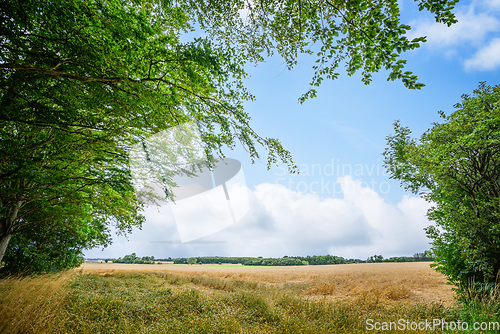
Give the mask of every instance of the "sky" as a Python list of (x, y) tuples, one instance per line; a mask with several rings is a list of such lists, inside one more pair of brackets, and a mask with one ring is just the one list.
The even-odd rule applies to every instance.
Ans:
[[(450, 114), (463, 94), (470, 94), (483, 81), (490, 85), (500, 85), (500, 0), (460, 1), (455, 10), (458, 23), (450, 27), (434, 22), (432, 14), (419, 10), (412, 0), (401, 0), (402, 20), (412, 27), (408, 37), (427, 36), (427, 42), (420, 48), (402, 55), (407, 61), (406, 69), (415, 73), (426, 86), (419, 90), (407, 90), (400, 81), (387, 81), (387, 71), (374, 74), (371, 85), (363, 85), (359, 73), (350, 77), (343, 73), (336, 81), (323, 81), (316, 98), (299, 105), (298, 98), (308, 90), (314, 58), (299, 57), (299, 64), (289, 72), (280, 58), (272, 57), (257, 66), (247, 66), (250, 77), (244, 83), (257, 99), (244, 105), (252, 119), (251, 126), (261, 136), (277, 138), (290, 153), (299, 169), (299, 175), (289, 175), (283, 165), (267, 170), (264, 149), (260, 161), (252, 164), (246, 152), (240, 147), (226, 151), (226, 156), (240, 162), (241, 166), (234, 178), (226, 180), (227, 187), (223, 189), (221, 185), (175, 207), (170, 204), (148, 207), (144, 213), (146, 220), (141, 231), (137, 228), (127, 238), (113, 235), (113, 244), (104, 249), (98, 248), (85, 251), (85, 258), (117, 258), (134, 252), (139, 256), (153, 256), (157, 258), (205, 256), (255, 256), (272, 257), (318, 255), (330, 254), (344, 257), (365, 259), (376, 253), (385, 257), (409, 255), (431, 249), (424, 228), (432, 223), (425, 216), (431, 204), (401, 188), (398, 181), (390, 179), (383, 167), (383, 152), (386, 146), (386, 136), (392, 134), (394, 121), (398, 119), (418, 137), (434, 123), (440, 121), (438, 110)], [(225, 194), (232, 198), (229, 211), (214, 212), (218, 204), (211, 200)], [(213, 219), (228, 212), (232, 214), (221, 220)], [(197, 229), (197, 233), (189, 233), (188, 229)]]

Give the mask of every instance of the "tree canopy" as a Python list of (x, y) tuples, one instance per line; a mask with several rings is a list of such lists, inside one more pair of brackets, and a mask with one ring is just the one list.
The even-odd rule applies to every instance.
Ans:
[[(253, 158), (259, 157), (253, 141), (263, 144), (269, 151), (269, 162), (276, 161), (277, 157), (289, 162), (289, 155), (276, 140), (257, 136), (248, 125), (249, 116), (242, 109), (242, 101), (252, 98), (245, 90), (237, 88), (244, 73), (236, 55), (230, 54), (232, 50), (214, 49), (208, 39), (184, 43), (179, 42), (179, 32), (188, 27), (187, 18), (182, 9), (168, 5), (157, 7), (148, 2), (127, 6), (121, 1), (58, 1), (26, 2), (2, 2), (2, 16), (7, 24), (2, 27), (1, 79), (1, 113), (0, 117), (1, 159), (1, 251), (2, 256), (11, 235), (30, 226), (74, 218), (82, 224), (91, 220), (79, 220), (82, 210), (73, 208), (81, 206), (89, 207), (84, 216), (109, 223), (114, 223), (118, 230), (126, 232), (143, 222), (138, 212), (142, 205), (136, 197), (130, 179), (128, 152), (133, 144), (160, 130), (189, 121), (195, 121), (204, 140), (206, 151), (211, 154), (226, 145), (232, 147), (238, 139), (248, 150)], [(64, 206), (63, 216), (55, 208)], [(31, 214), (49, 210), (47, 215)]]
[(410, 137), (411, 133), (409, 128), (401, 126), (399, 122), (395, 122), (395, 134), (387, 137), (388, 147), (385, 152), (384, 162), (390, 173), (392, 178), (399, 179), (404, 186), (415, 193), (420, 193), (433, 205), (427, 215), (435, 224), (427, 228), (427, 234), (431, 239), (438, 269), (446, 275), (450, 281), (463, 287), (469, 285), (473, 279), (477, 283), (495, 283), (500, 270), (500, 86), (491, 87), (482, 82), (472, 95), (462, 95), (462, 101), (454, 106), (456, 110), (448, 116), (441, 112), (444, 122), (435, 124), (417, 140)]
[[(130, 175), (129, 152), (133, 145), (160, 131), (188, 122), (194, 122), (198, 126), (208, 158), (223, 156), (222, 147), (233, 147), (239, 141), (253, 159), (259, 159), (258, 147), (263, 146), (267, 152), (268, 166), (281, 161), (296, 170), (290, 155), (275, 138), (261, 137), (250, 126), (250, 118), (243, 108), (243, 102), (254, 98), (244, 87), (242, 81), (247, 76), (243, 66), (250, 61), (258, 62), (275, 51), (285, 59), (288, 68), (295, 67), (300, 53), (315, 54), (318, 58), (310, 88), (301, 98), (301, 102), (317, 93), (314, 89), (325, 78), (338, 78), (337, 68), (345, 62), (348, 75), (362, 69), (364, 83), (370, 83), (372, 73), (384, 68), (389, 69), (389, 80), (401, 79), (408, 88), (423, 87), (411, 72), (402, 72), (406, 61), (399, 59), (400, 53), (416, 48), (425, 38), (408, 39), (404, 36), (410, 27), (400, 22), (397, 0), (377, 1), (250, 1), (156, 0), (135, 1), (119, 0), (4, 0), (0, 5), (0, 167), (0, 261), (13, 233), (24, 233), (23, 238), (38, 240), (40, 236), (73, 224), (79, 229), (89, 231), (98, 244), (105, 246), (110, 242), (108, 229), (101, 227), (112, 224), (125, 233), (142, 224), (141, 208), (144, 204), (135, 194)], [(455, 20), (451, 11), (456, 1), (436, 0), (420, 0), (417, 6), (435, 13), (437, 21), (451, 25)], [(183, 43), (181, 37), (196, 26), (203, 30), (207, 36)], [(81, 249), (93, 244), (80, 239)]]

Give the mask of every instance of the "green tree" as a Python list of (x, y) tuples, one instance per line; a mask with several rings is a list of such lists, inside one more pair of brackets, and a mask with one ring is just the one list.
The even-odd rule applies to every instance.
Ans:
[[(299, 1), (277, 0), (259, 0), (249, 1), (243, 0), (221, 1), (190, 0), (186, 2), (190, 8), (196, 8), (200, 11), (190, 11), (199, 24), (212, 38), (228, 45), (233, 45), (249, 59), (256, 61), (262, 60), (263, 55), (270, 55), (276, 52), (283, 58), (289, 70), (298, 64), (298, 55), (305, 54), (316, 56), (316, 63), (313, 67), (313, 74), (309, 90), (299, 98), (300, 103), (316, 95), (316, 88), (325, 79), (336, 79), (340, 74), (337, 69), (343, 64), (348, 75), (352, 75), (358, 71), (362, 71), (362, 80), (366, 85), (372, 81), (372, 73), (385, 69), (389, 71), (388, 80), (401, 80), (406, 87), (413, 89), (419, 89), (424, 86), (411, 71), (403, 71), (407, 61), (399, 58), (402, 53), (419, 47), (421, 43), (426, 41), (424, 36), (409, 41), (405, 35), (412, 27), (401, 22), (399, 5), (397, 0), (374, 1), (370, 0), (307, 0)], [(416, 0), (419, 10), (427, 10), (435, 14), (436, 21), (449, 25), (457, 22), (452, 12), (457, 0)]]
[(388, 147), (384, 153), (385, 158), (384, 162), (392, 178), (399, 179), (405, 188), (420, 194), (434, 206), (428, 211), (428, 218), (435, 223), (426, 229), (427, 235), (432, 241), (432, 250), (438, 270), (444, 273), (451, 282), (465, 287), (472, 280), (479, 283), (491, 283), (496, 281), (500, 267), (500, 86), (491, 87), (482, 82), (472, 95), (462, 95), (462, 101), (454, 106), (456, 110), (448, 116), (441, 112), (444, 122), (435, 124), (417, 140), (410, 138), (411, 130), (395, 122), (395, 134), (387, 137)]
[(122, 258), (119, 258), (113, 261), (116, 263), (137, 264), (149, 264), (154, 263), (154, 257), (150, 256), (145, 256), (141, 258), (136, 255), (136, 253), (131, 253), (133, 254), (126, 255)]
[(238, 55), (230, 49), (214, 49), (207, 38), (184, 44), (179, 42), (179, 33), (189, 28), (185, 11), (167, 2), (160, 4), (144, 1), (133, 3), (118, 0), (96, 1), (2, 1), (0, 12), (2, 16), (0, 66), (1, 70), (0, 121), (0, 199), (0, 261), (12, 235), (29, 226), (37, 229), (41, 224), (62, 218), (55, 214), (35, 215), (29, 214), (62, 206), (82, 206), (90, 208), (87, 216), (115, 225), (122, 233), (130, 232), (133, 226), (140, 226), (143, 219), (138, 213), (143, 205), (136, 196), (131, 182), (128, 153), (133, 144), (158, 131), (192, 120), (199, 126), (208, 156), (239, 140), (254, 159), (259, 157), (254, 143), (260, 143), (268, 149), (270, 163), (280, 159), (290, 163), (289, 153), (274, 139), (258, 137), (248, 125), (249, 116), (242, 109), (242, 101), (253, 98), (242, 87), (240, 81), (244, 74)]
[(197, 258), (193, 257), (195, 258), (191, 257), (193, 258), (188, 258), (187, 260), (187, 264), (191, 264), (190, 265), (198, 263), (197, 262)]
[[(30, 273), (45, 272), (76, 267), (83, 263), (83, 250), (87, 248), (92, 248), (98, 246), (103, 246), (109, 242), (109, 237), (106, 226), (102, 222), (88, 217), (88, 215), (83, 215), (79, 218), (73, 217), (59, 219), (44, 223), (36, 228), (26, 228), (14, 234), (4, 257), (5, 266), (2, 271), (10, 273)], [(40, 210), (36, 214), (41, 214)]]
[[(141, 226), (143, 218), (139, 214), (144, 203), (136, 196), (131, 181), (129, 162), (130, 148), (150, 135), (186, 122), (193, 122), (198, 126), (209, 160), (216, 154), (223, 157), (222, 148), (240, 142), (253, 160), (259, 158), (258, 146), (264, 146), (268, 155), (268, 166), (282, 160), (293, 171), (295, 167), (289, 154), (276, 139), (258, 136), (249, 125), (250, 116), (243, 111), (243, 102), (254, 97), (243, 88), (242, 79), (247, 76), (243, 67), (247, 61), (260, 61), (275, 50), (284, 58), (288, 68), (295, 67), (299, 53), (315, 54), (318, 58), (310, 89), (300, 100), (316, 95), (314, 88), (325, 78), (335, 79), (339, 74), (335, 70), (345, 62), (348, 75), (362, 69), (364, 83), (370, 83), (372, 73), (384, 68), (389, 69), (389, 80), (401, 79), (409, 89), (423, 86), (410, 71), (403, 72), (405, 61), (399, 59), (400, 53), (418, 47), (424, 37), (408, 41), (404, 35), (411, 27), (401, 24), (396, 0), (375, 2), (362, 0), (350, 1), (336, 0), (292, 2), (288, 1), (222, 1), (186, 0), (182, 1), (128, 0), (5, 0), (0, 3), (0, 70), (0, 262), (13, 235), (31, 227), (34, 233), (24, 232), (26, 238), (47, 230), (42, 225), (61, 227), (68, 221), (79, 222), (77, 212), (85, 212), (84, 222), (98, 221), (106, 226), (113, 224), (123, 233), (130, 232), (133, 226)], [(455, 20), (451, 11), (455, 1), (439, 0), (420, 0), (417, 5), (436, 14), (436, 20), (451, 25)], [(197, 24), (208, 36), (181, 44), (180, 36)], [(108, 230), (100, 230), (94, 237), (106, 246)], [(246, 6), (248, 17), (243, 21), (240, 12)], [(57, 207), (64, 207), (69, 216), (60, 215)], [(313, 43), (320, 43), (319, 49), (314, 51)], [(31, 214), (43, 210), (43, 215)], [(164, 180), (168, 185), (170, 174)]]

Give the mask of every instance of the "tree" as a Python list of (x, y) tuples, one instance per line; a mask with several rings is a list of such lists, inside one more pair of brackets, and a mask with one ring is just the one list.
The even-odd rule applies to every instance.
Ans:
[[(424, 38), (408, 41), (404, 35), (410, 27), (400, 23), (397, 2), (347, 1), (232, 1), (206, 2), (202, 0), (167, 1), (87, 0), (4, 0), (0, 5), (0, 16), (3, 23), (0, 29), (0, 262), (13, 234), (25, 231), (25, 237), (35, 237), (41, 231), (55, 231), (44, 227), (62, 228), (67, 221), (80, 222), (82, 228), (95, 219), (106, 226), (113, 224), (123, 233), (130, 232), (133, 226), (141, 226), (143, 218), (139, 213), (144, 203), (136, 197), (131, 181), (128, 153), (134, 144), (155, 133), (186, 122), (194, 122), (200, 130), (206, 153), (211, 160), (214, 154), (223, 157), (222, 147), (232, 147), (239, 141), (253, 159), (259, 159), (258, 144), (268, 152), (268, 166), (282, 160), (292, 172), (296, 169), (289, 154), (276, 139), (258, 136), (249, 125), (250, 116), (243, 111), (243, 102), (254, 97), (243, 88), (244, 66), (247, 61), (259, 61), (275, 49), (285, 60), (288, 68), (295, 66), (299, 53), (316, 54), (318, 59), (310, 89), (300, 101), (316, 95), (314, 88), (325, 78), (337, 78), (336, 68), (345, 61), (349, 76), (362, 69), (364, 83), (370, 83), (372, 73), (384, 67), (390, 71), (389, 80), (401, 79), (409, 89), (423, 86), (411, 72), (402, 72), (405, 62), (399, 59), (400, 53), (418, 47)], [(450, 11), (456, 1), (438, 0), (421, 0), (418, 5), (436, 14), (436, 19), (449, 25), (456, 21)], [(184, 44), (180, 42), (181, 34), (190, 30), (195, 23), (209, 35)], [(94, 236), (106, 244), (106, 229)], [(86, 212), (84, 223), (75, 215), (62, 213)], [(244, 21), (239, 11), (246, 8), (248, 15)], [(315, 42), (322, 43), (319, 51), (312, 51)], [(43, 215), (32, 214), (43, 210)]]
[[(336, 79), (341, 74), (336, 71), (340, 65), (345, 65), (347, 74), (352, 75), (358, 71), (362, 70), (362, 81), (366, 84), (371, 82), (373, 73), (384, 68), (390, 72), (387, 80), (401, 80), (406, 87), (413, 89), (419, 89), (424, 86), (411, 71), (403, 71), (406, 61), (399, 58), (402, 53), (419, 47), (421, 42), (425, 42), (425, 36), (409, 40), (404, 36), (411, 27), (401, 23), (399, 6), (397, 0), (378, 1), (364, 0), (311, 0), (297, 1), (275, 0), (253, 0), (220, 1), (188, 0), (188, 7), (200, 9), (191, 13), (202, 28), (208, 32), (209, 36), (224, 43), (234, 45), (251, 60), (258, 61), (262, 60), (262, 53), (270, 55), (276, 52), (283, 58), (289, 70), (297, 64), (297, 59), (300, 54), (316, 55), (317, 59), (309, 90), (298, 99), (302, 104), (306, 99), (317, 96), (315, 88), (325, 79)], [(415, 0), (418, 4), (419, 10), (427, 10), (435, 14), (436, 21), (449, 25), (457, 22), (452, 11), (458, 0)]]
[(187, 260), (187, 264), (192, 265), (197, 263), (197, 258), (195, 258), (191, 257), (193, 258), (188, 258)]
[(448, 116), (441, 112), (444, 122), (434, 124), (418, 141), (410, 137), (411, 131), (395, 122), (395, 134), (387, 137), (388, 147), (384, 153), (384, 163), (392, 177), (400, 180), (402, 185), (407, 189), (420, 194), (434, 206), (428, 211), (428, 218), (435, 223), (426, 229), (427, 235), (432, 241), (434, 255), (437, 269), (446, 275), (450, 281), (463, 287), (469, 285), (471, 281), (482, 283), (493, 283), (498, 278), (500, 267), (500, 86), (491, 87), (482, 82), (472, 96), (463, 94), (461, 102), (454, 106), (456, 110)]
[[(2, 20), (7, 24), (1, 27), (0, 84), (1, 89), (0, 136), (1, 160), (0, 185), (1, 210), (0, 229), (0, 261), (13, 234), (29, 227), (37, 228), (42, 224), (63, 218), (50, 212), (58, 207), (89, 207), (88, 216), (112, 224), (123, 232), (129, 232), (133, 226), (140, 226), (143, 219), (138, 213), (142, 207), (131, 183), (128, 153), (133, 144), (158, 131), (192, 120), (198, 125), (208, 154), (220, 151), (223, 145), (232, 146), (238, 139), (248, 150), (252, 158), (258, 158), (255, 141), (269, 149), (269, 161), (290, 161), (289, 155), (275, 139), (258, 137), (248, 125), (248, 115), (243, 112), (242, 101), (252, 98), (241, 86), (240, 80), (244, 75), (238, 56), (229, 50), (213, 49), (208, 39), (181, 44), (178, 33), (189, 28), (184, 10), (167, 3), (161, 6), (153, 2), (129, 3), (117, 0), (88, 2), (82, 1), (42, 1), (3, 1), (1, 7)], [(47, 215), (30, 214), (47, 209)], [(75, 221), (77, 216), (66, 217)]]
[(84, 215), (78, 219), (76, 218), (53, 220), (48, 223), (42, 224), (35, 229), (33, 228), (25, 229), (14, 234), (9, 245), (9, 248), (4, 257), (5, 266), (2, 270), (8, 273), (23, 273), (27, 274), (31, 273), (46, 272), (77, 267), (83, 263), (83, 249), (106, 245), (109, 241), (109, 236), (106, 232), (106, 226), (96, 220), (88, 218), (88, 215)]
[(122, 258), (115, 259), (113, 262), (116, 263), (137, 264), (154, 264), (154, 256), (144, 256), (141, 258), (136, 255), (136, 253), (131, 253), (133, 254), (126, 255)]

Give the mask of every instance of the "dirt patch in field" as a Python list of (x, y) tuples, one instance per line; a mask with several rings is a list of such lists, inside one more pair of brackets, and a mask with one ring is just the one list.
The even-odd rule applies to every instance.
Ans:
[(86, 263), (82, 265), (80, 270), (87, 272), (93, 272), (104, 273), (118, 270), (165, 271), (181, 275), (214, 277), (224, 279), (239, 279), (263, 284), (278, 285), (296, 285), (303, 295), (311, 297), (326, 296), (332, 298), (381, 298), (389, 302), (432, 303), (443, 303), (450, 306), (454, 301), (454, 293), (451, 286), (447, 284), (444, 276), (432, 269), (429, 262), (418, 262), (416, 263), (378, 263), (335, 265), (276, 267), (254, 267), (238, 266), (232, 267), (189, 265), (142, 265), (120, 264)]

